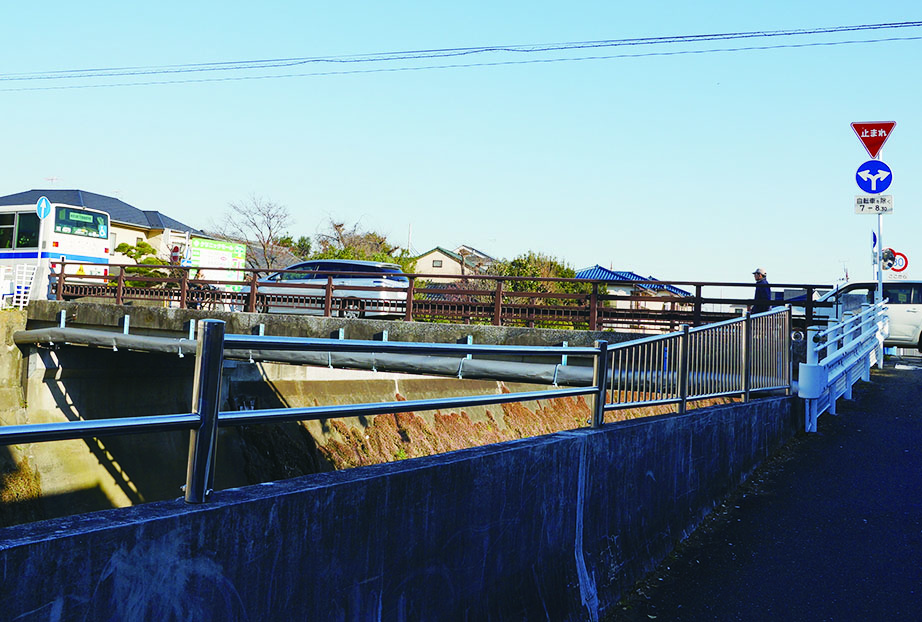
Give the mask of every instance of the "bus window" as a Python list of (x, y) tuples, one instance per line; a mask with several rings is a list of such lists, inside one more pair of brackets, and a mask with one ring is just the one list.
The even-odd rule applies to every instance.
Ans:
[(12, 248), (13, 244), (13, 229), (15, 214), (0, 214), (0, 248)]
[(54, 232), (98, 238), (109, 238), (107, 216), (67, 207), (58, 207), (55, 212)]
[(40, 221), (36, 213), (19, 213), (17, 216), (16, 239), (16, 248), (37, 248), (38, 244), (39, 230)]

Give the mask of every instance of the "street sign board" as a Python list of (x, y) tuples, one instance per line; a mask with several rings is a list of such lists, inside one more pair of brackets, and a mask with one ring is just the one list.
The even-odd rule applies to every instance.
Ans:
[(36, 212), (39, 218), (39, 219), (43, 219), (50, 215), (52, 208), (49, 200), (45, 196), (41, 196), (38, 200), (36, 206)]
[(894, 262), (890, 270), (897, 272), (901, 272), (905, 270), (908, 266), (908, 260), (905, 254), (898, 252), (894, 252)]
[(895, 122), (857, 122), (850, 125), (868, 152), (871, 158), (877, 158), (877, 155), (889, 136), (896, 124)]
[(886, 191), (892, 182), (892, 171), (885, 163), (879, 160), (870, 160), (860, 165), (856, 173), (856, 182), (862, 191), (872, 194), (878, 194)]
[(889, 214), (893, 213), (893, 195), (879, 195), (873, 196), (861, 195), (855, 197), (855, 214)]

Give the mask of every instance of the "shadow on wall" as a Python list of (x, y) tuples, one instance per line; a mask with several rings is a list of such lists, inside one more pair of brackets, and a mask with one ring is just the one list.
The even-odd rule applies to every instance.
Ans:
[[(43, 452), (43, 459), (32, 462), (0, 447), (0, 525), (4, 526), (134, 504), (180, 498), (186, 477), (190, 432), (174, 431), (45, 443), (33, 446)], [(42, 349), (37, 352), (37, 362), (26, 384), (28, 422), (93, 420), (190, 412), (195, 357), (68, 347), (53, 350)], [(333, 468), (319, 454), (308, 431), (296, 423), (220, 428), (214, 486), (223, 489), (293, 477)], [(221, 410), (286, 407), (287, 403), (265, 382), (259, 395), (228, 395)], [(57, 476), (72, 482), (70, 492), (50, 495), (42, 492), (42, 482), (53, 482)], [(89, 455), (78, 448), (83, 443)]]
[(0, 452), (0, 527), (38, 521), (61, 516), (112, 508), (112, 504), (101, 488), (97, 486), (62, 494), (50, 495), (42, 495), (40, 479), (25, 458), (17, 462), (7, 447), (1, 447)]

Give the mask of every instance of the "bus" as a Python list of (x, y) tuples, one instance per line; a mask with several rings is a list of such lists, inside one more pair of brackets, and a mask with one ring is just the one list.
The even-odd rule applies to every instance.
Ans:
[[(81, 263), (66, 266), (67, 274), (95, 276), (99, 277), (108, 275), (110, 236), (109, 216), (106, 212), (60, 204), (52, 204), (51, 213), (44, 219), (39, 218), (35, 206), (0, 206), (0, 268), (10, 274), (19, 265), (35, 266), (36, 270), (30, 293), (30, 299), (54, 298), (54, 292), (49, 284), (50, 265), (63, 260)], [(103, 285), (105, 281), (101, 278), (85, 279), (98, 285)]]

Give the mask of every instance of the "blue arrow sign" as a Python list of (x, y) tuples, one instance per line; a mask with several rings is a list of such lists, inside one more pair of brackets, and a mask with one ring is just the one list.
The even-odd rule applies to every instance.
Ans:
[(45, 196), (41, 196), (38, 200), (36, 206), (36, 212), (39, 218), (43, 219), (50, 215), (52, 209), (50, 201)]
[(864, 192), (875, 194), (881, 193), (887, 190), (892, 182), (892, 173), (890, 168), (886, 164), (879, 160), (869, 160), (861, 165), (856, 172), (856, 183)]

